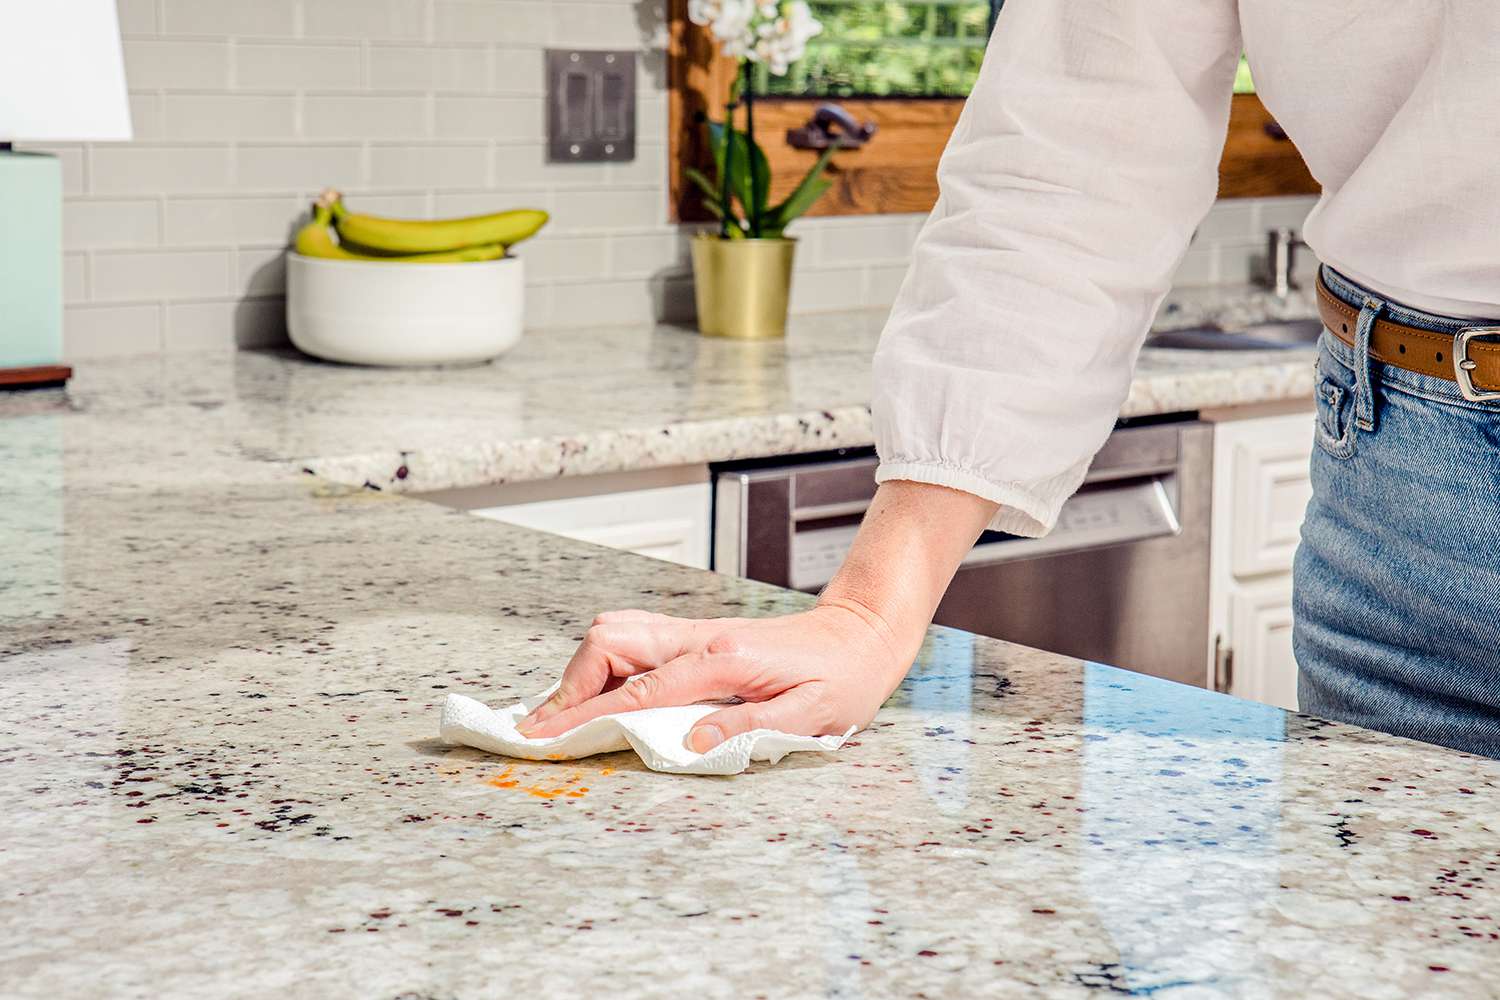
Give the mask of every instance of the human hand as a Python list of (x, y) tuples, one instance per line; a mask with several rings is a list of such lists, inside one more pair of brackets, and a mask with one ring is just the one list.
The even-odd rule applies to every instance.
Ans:
[(837, 734), (866, 726), (901, 679), (910, 662), (895, 651), (902, 646), (879, 615), (853, 601), (827, 600), (805, 612), (765, 619), (734, 618), (694, 620), (635, 610), (600, 614), (568, 664), (558, 691), (518, 726), (523, 735), (533, 738), (553, 737), (606, 714), (732, 698), (744, 700), (703, 717), (690, 732), (685, 744), (700, 754), (734, 735), (761, 728), (811, 736)]

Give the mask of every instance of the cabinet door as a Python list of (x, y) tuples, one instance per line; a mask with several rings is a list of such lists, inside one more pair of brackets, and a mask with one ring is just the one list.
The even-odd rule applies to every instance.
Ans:
[(707, 482), (514, 504), (474, 509), (472, 514), (704, 569), (708, 568), (711, 492)]
[(1297, 708), (1297, 669), (1292, 646), (1292, 594), (1290, 577), (1280, 577), (1253, 585), (1236, 587), (1230, 597), (1229, 621), (1233, 661), (1228, 693), (1248, 699), (1292, 710)]
[(1300, 536), (1300, 528), (1311, 493), (1309, 467), (1313, 426), (1312, 417), (1299, 416), (1293, 421), (1279, 420), (1234, 444), (1233, 481), (1232, 572), (1238, 577), (1289, 571)]

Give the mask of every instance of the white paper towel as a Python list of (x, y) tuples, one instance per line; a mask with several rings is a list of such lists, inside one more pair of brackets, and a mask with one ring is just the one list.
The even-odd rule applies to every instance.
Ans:
[(492, 709), (469, 697), (450, 693), (441, 712), (440, 736), (445, 741), (512, 757), (534, 760), (571, 759), (632, 748), (649, 768), (657, 771), (688, 774), (725, 775), (741, 773), (753, 761), (777, 762), (786, 754), (797, 751), (836, 751), (854, 733), (854, 726), (842, 736), (808, 737), (763, 728), (731, 737), (702, 755), (685, 746), (684, 740), (696, 721), (724, 707), (720, 704), (648, 709), (610, 715), (590, 720), (561, 735), (543, 739), (524, 738), (516, 728), (517, 723), (556, 690), (556, 685), (544, 692), (502, 709)]

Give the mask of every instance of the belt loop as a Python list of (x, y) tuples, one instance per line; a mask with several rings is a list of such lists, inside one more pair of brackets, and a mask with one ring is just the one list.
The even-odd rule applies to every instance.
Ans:
[(1374, 360), (1370, 351), (1370, 344), (1373, 327), (1387, 303), (1373, 296), (1366, 296), (1357, 323), (1355, 342), (1355, 421), (1358, 428), (1369, 433), (1375, 430), (1375, 405), (1372, 374)]

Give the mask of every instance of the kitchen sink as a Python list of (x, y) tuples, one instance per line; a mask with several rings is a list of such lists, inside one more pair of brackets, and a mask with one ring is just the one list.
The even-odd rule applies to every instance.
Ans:
[(1309, 347), (1316, 344), (1323, 328), (1321, 321), (1314, 319), (1267, 322), (1230, 330), (1211, 325), (1164, 331), (1151, 334), (1144, 343), (1148, 347), (1195, 350), (1270, 350)]

